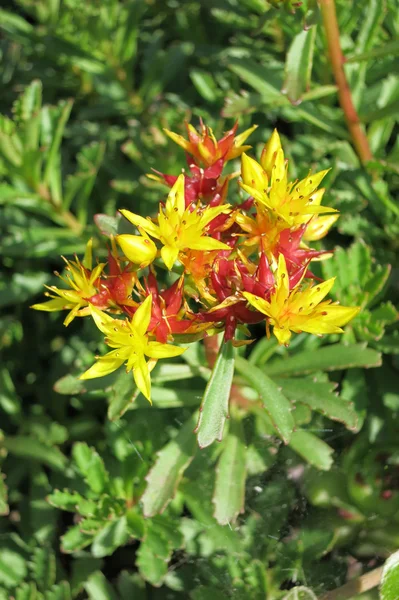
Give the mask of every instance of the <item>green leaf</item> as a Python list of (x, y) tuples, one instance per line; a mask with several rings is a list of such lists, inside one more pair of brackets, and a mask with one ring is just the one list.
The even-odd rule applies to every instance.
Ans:
[(196, 412), (184, 425), (176, 437), (158, 452), (156, 461), (146, 478), (147, 482), (147, 487), (141, 500), (143, 504), (143, 511), (145, 516), (149, 517), (162, 512), (174, 496), (183, 474), (191, 462), (194, 456), (196, 447), (196, 441), (193, 431), (197, 417)]
[(15, 436), (11, 437), (6, 437), (3, 443), (4, 447), (11, 453), (19, 457), (29, 460), (37, 461), (57, 470), (63, 471), (66, 463), (66, 458), (57, 448), (49, 446), (32, 437), (24, 436)]
[(5, 516), (9, 514), (8, 496), (7, 491), (7, 487), (5, 483), (5, 476), (0, 470), (0, 516)]
[(282, 378), (276, 381), (281, 387), (284, 394), (287, 398), (293, 402), (300, 402), (306, 404), (313, 410), (315, 410), (327, 416), (331, 419), (344, 423), (348, 429), (356, 431), (358, 427), (358, 417), (353, 404), (333, 393), (335, 384), (328, 382), (315, 382), (309, 379), (296, 379)]
[(83, 499), (81, 495), (75, 492), (71, 492), (68, 490), (61, 491), (57, 489), (47, 497), (47, 501), (51, 504), (50, 505), (65, 511), (76, 512), (77, 506)]
[(231, 387), (234, 371), (234, 349), (230, 341), (222, 344), (210, 378), (206, 387), (200, 408), (200, 413), (196, 429), (198, 444), (200, 448), (204, 448), (210, 445), (216, 440), (221, 441), (223, 434), (224, 425), (229, 412), (229, 402)]
[(41, 548), (35, 548), (31, 564), (31, 568), (34, 580), (39, 590), (43, 592), (55, 584), (56, 578), (56, 558), (52, 549), (49, 546)]
[(104, 214), (99, 213), (99, 214), (94, 215), (94, 221), (99, 230), (104, 236), (108, 237), (117, 235), (119, 231), (119, 224), (122, 218), (121, 214), (117, 213), (115, 216), (111, 216)]
[(52, 588), (45, 593), (44, 600), (72, 600), (72, 595), (70, 585), (66, 580), (52, 586)]
[(317, 600), (316, 595), (312, 591), (312, 590), (304, 586), (299, 586), (293, 588), (288, 594), (284, 596), (282, 600)]
[(116, 381), (111, 390), (109, 406), (108, 407), (108, 418), (112, 421), (117, 420), (123, 416), (130, 406), (136, 399), (140, 392), (137, 388), (131, 375), (124, 372), (121, 372), (118, 376)]
[(101, 571), (97, 571), (91, 574), (84, 586), (90, 600), (118, 600), (118, 597), (115, 591)]
[(285, 66), (285, 79), (282, 92), (287, 94), (287, 96), (292, 103), (296, 104), (300, 103), (304, 93), (309, 87), (312, 67), (316, 29), (315, 26), (301, 32), (295, 36), (288, 51)]
[(167, 561), (155, 555), (146, 544), (142, 543), (137, 553), (137, 557), (136, 564), (140, 572), (144, 579), (156, 587), (160, 587), (168, 571)]
[(127, 525), (127, 520), (126, 516), (122, 516), (122, 517), (108, 524), (97, 534), (93, 540), (91, 551), (94, 557), (99, 558), (111, 555), (117, 548), (125, 545), (130, 537)]
[(72, 553), (82, 549), (89, 545), (93, 539), (93, 535), (86, 533), (82, 531), (80, 525), (75, 525), (68, 530), (61, 538), (61, 548), (62, 552), (67, 553)]
[(367, 61), (371, 59), (376, 58), (395, 55), (399, 54), (399, 41), (395, 40), (384, 45), (380, 47), (374, 48), (368, 51), (359, 53), (349, 57), (345, 57), (345, 64), (352, 63)]
[(224, 444), (223, 450), (218, 462), (216, 473), (216, 481), (213, 502), (215, 506), (214, 516), (219, 524), (224, 525), (234, 523), (239, 513), (244, 512), (245, 489), (246, 473), (246, 448), (243, 428), (241, 422), (235, 419), (230, 423), (229, 432)]
[(293, 417), (291, 413), (292, 409), (291, 403), (287, 399), (281, 392), (278, 386), (261, 370), (239, 356), (236, 360), (236, 367), (241, 376), (245, 378), (247, 382), (259, 395), (260, 399), (270, 418), (275, 429), (286, 444), (289, 443), (295, 424)]
[(399, 584), (399, 551), (391, 555), (386, 561), (384, 565), (380, 588), (380, 600), (397, 600), (398, 596)]
[(0, 548), (0, 584), (5, 586), (7, 588), (16, 586), (23, 581), (27, 574), (27, 565), (25, 559), (18, 553), (6, 547)]
[(266, 365), (265, 370), (271, 376), (284, 376), (308, 374), (320, 371), (332, 371), (358, 367), (370, 368), (381, 366), (381, 354), (372, 349), (368, 348), (363, 344), (349, 345), (337, 344), (328, 346), (320, 348), (314, 351), (305, 351), (293, 356), (285, 357)]
[(75, 462), (79, 470), (85, 478), (85, 480), (94, 493), (100, 494), (104, 491), (108, 483), (108, 474), (105, 468), (103, 460), (94, 448), (90, 448), (87, 444), (82, 442), (74, 445), (72, 453)]
[[(38, 600), (38, 594), (36, 585), (32, 582), (27, 584), (26, 582), (21, 585), (17, 588), (15, 595), (15, 600)], [(4, 599), (0, 595), (1, 600), (3, 600)], [(5, 595), (4, 600), (6, 600), (6, 596)], [(8, 596), (7, 599), (8, 600)]]
[(329, 470), (333, 462), (332, 456), (333, 452), (332, 448), (319, 438), (308, 431), (304, 430), (298, 430), (293, 433), (289, 444), (291, 448), (305, 459), (310, 464), (321, 470)]
[(205, 71), (197, 69), (192, 69), (190, 72), (190, 77), (196, 89), (203, 99), (207, 101), (212, 103), (217, 100), (219, 95), (219, 91), (215, 82), (211, 74)]

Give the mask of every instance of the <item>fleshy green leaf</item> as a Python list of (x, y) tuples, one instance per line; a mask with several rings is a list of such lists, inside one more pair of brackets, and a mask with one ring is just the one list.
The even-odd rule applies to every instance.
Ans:
[(59, 491), (61, 490), (54, 490), (54, 492), (47, 497), (47, 501), (53, 506), (62, 510), (73, 512), (77, 512), (76, 511), (77, 506), (83, 499), (81, 495), (75, 492), (71, 492), (68, 490)]
[(118, 600), (118, 597), (115, 591), (104, 575), (101, 571), (97, 571), (91, 574), (84, 587), (90, 600)]
[(173, 497), (184, 472), (193, 459), (196, 447), (196, 442), (193, 431), (197, 417), (196, 412), (185, 424), (176, 437), (172, 440), (162, 449), (158, 452), (156, 461), (146, 478), (148, 483), (142, 499), (144, 515), (148, 517), (162, 512)]
[(118, 547), (125, 545), (129, 538), (126, 515), (122, 517), (108, 524), (97, 534), (93, 540), (91, 552), (92, 550), (93, 557), (100, 558), (111, 555)]
[(229, 524), (235, 521), (239, 513), (244, 511), (245, 484), (246, 478), (246, 450), (243, 427), (240, 421), (234, 420), (230, 424), (228, 436), (225, 441), (223, 450), (218, 462), (216, 473), (216, 481), (213, 502), (215, 506), (214, 516), (219, 524), (224, 525)]
[(73, 448), (73, 457), (80, 471), (85, 478), (86, 482), (93, 491), (99, 494), (103, 492), (108, 482), (108, 474), (105, 468), (103, 460), (97, 452), (86, 444), (87, 443), (76, 443)]
[(315, 382), (309, 379), (296, 379), (282, 378), (276, 382), (281, 386), (284, 395), (291, 401), (304, 403), (312, 409), (317, 411), (327, 416), (331, 419), (344, 423), (350, 429), (356, 431), (358, 426), (358, 417), (353, 404), (333, 392), (335, 385), (329, 382)]
[(306, 430), (298, 430), (293, 433), (289, 444), (292, 449), (299, 454), (310, 464), (321, 470), (329, 470), (333, 462), (332, 455), (334, 450), (318, 437)]
[(313, 373), (319, 371), (329, 371), (340, 370), (357, 367), (364, 367), (366, 368), (377, 367), (381, 365), (381, 354), (373, 349), (365, 347), (363, 344), (349, 345), (336, 344), (320, 348), (314, 351), (305, 351), (293, 356), (286, 357), (275, 361), (265, 366), (266, 373), (271, 376), (287, 376)]
[(39, 462), (49, 466), (57, 470), (63, 470), (66, 463), (66, 457), (55, 447), (51, 447), (32, 437), (26, 436), (15, 436), (11, 437), (6, 437), (3, 443), (4, 447), (11, 453), (22, 458)]
[(291, 413), (292, 409), (291, 404), (283, 394), (273, 380), (271, 379), (261, 370), (240, 357), (237, 357), (236, 363), (236, 367), (241, 376), (246, 379), (248, 384), (256, 390), (271, 420), (274, 427), (286, 445), (290, 440), (295, 424), (293, 417)]
[(310, 84), (310, 79), (312, 67), (316, 27), (311, 27), (310, 29), (302, 31), (295, 36), (288, 51), (285, 66), (285, 79), (282, 91), (287, 94), (287, 96), (292, 103), (299, 103), (304, 93), (308, 88)]
[(399, 551), (393, 554), (389, 557), (385, 563), (382, 576), (380, 590), (380, 600), (397, 600), (398, 596), (399, 584)]
[(206, 387), (200, 409), (199, 419), (195, 430), (197, 437), (199, 447), (203, 448), (210, 445), (216, 440), (221, 441), (223, 434), (224, 425), (229, 412), (229, 402), (231, 387), (234, 371), (234, 349), (231, 342), (223, 343), (220, 350), (210, 378)]

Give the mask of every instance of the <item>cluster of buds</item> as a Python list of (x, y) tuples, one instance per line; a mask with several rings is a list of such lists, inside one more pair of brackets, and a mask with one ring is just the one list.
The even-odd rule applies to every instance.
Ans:
[[(171, 132), (165, 132), (186, 151), (188, 172), (177, 176), (158, 173), (155, 177), (170, 188), (166, 201), (160, 203), (158, 215), (146, 218), (123, 208), (120, 212), (132, 225), (132, 233), (111, 238), (107, 262), (93, 265), (90, 241), (83, 260), (66, 261), (65, 289), (49, 286), (49, 300), (32, 308), (45, 311), (69, 310), (64, 322), (67, 326), (75, 317), (91, 315), (96, 325), (105, 335), (105, 342), (112, 349), (80, 377), (86, 379), (107, 375), (125, 363), (140, 390), (150, 401), (151, 395), (150, 373), (158, 359), (180, 355), (186, 348), (171, 343), (185, 343), (224, 331), (224, 340), (237, 345), (252, 341), (235, 338), (237, 329), (249, 337), (248, 325), (265, 321), (267, 336), (272, 331), (280, 344), (288, 345), (292, 334), (303, 332), (319, 335), (343, 332), (342, 327), (358, 313), (358, 307), (345, 307), (325, 299), (335, 280), (320, 281), (310, 270), (311, 261), (327, 258), (328, 253), (310, 248), (308, 243), (323, 238), (337, 218), (336, 210), (320, 205), (325, 189), (319, 187), (327, 171), (311, 174), (301, 181), (288, 181), (288, 167), (277, 130), (266, 144), (258, 162), (244, 153), (251, 147), (243, 145), (255, 126), (236, 137), (236, 125), (218, 142), (211, 129), (202, 124), (200, 133), (188, 124), (188, 139)], [(231, 205), (227, 202), (228, 186), (235, 175), (223, 176), (223, 169), (227, 162), (241, 156), (239, 185), (245, 195), (240, 204)], [(157, 273), (166, 268), (175, 282), (168, 289), (160, 289)]]

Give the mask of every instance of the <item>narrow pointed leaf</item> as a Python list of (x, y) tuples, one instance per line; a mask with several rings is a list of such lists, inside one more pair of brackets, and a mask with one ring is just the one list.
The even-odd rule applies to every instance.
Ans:
[(143, 504), (143, 512), (146, 517), (150, 517), (163, 511), (173, 497), (183, 474), (191, 462), (194, 456), (196, 448), (196, 441), (193, 431), (197, 417), (196, 412), (185, 424), (177, 436), (158, 452), (156, 462), (146, 478), (148, 483), (147, 487), (141, 500)]
[(285, 68), (285, 79), (282, 91), (287, 94), (287, 96), (292, 103), (299, 103), (303, 95), (307, 90), (309, 86), (312, 67), (316, 27), (311, 27), (310, 29), (302, 31), (296, 35), (288, 51)]
[(230, 524), (235, 521), (239, 513), (244, 511), (245, 488), (246, 474), (246, 451), (244, 434), (241, 422), (235, 420), (231, 423), (224, 447), (224, 448), (219, 460), (216, 473), (216, 482), (213, 500), (215, 507), (214, 515), (218, 523), (222, 525)]
[(335, 344), (312, 351), (306, 351), (296, 355), (277, 360), (265, 366), (266, 373), (271, 376), (288, 376), (312, 373), (318, 371), (332, 371), (358, 367), (364, 367), (366, 368), (377, 367), (381, 365), (381, 354), (378, 352), (361, 344), (350, 345), (346, 346), (342, 344)]
[(196, 429), (198, 444), (201, 449), (208, 446), (216, 440), (221, 441), (226, 418), (228, 418), (228, 410), (231, 387), (234, 371), (234, 350), (231, 342), (223, 343), (205, 391), (201, 405), (199, 418)]
[(290, 401), (302, 403), (334, 420), (344, 423), (348, 429), (356, 431), (358, 427), (358, 416), (354, 408), (353, 403), (339, 396), (333, 392), (335, 385), (329, 382), (315, 382), (308, 379), (282, 378), (276, 382), (281, 386), (283, 392)]
[(305, 459), (308, 463), (321, 470), (329, 470), (333, 462), (332, 455), (334, 450), (322, 440), (308, 431), (302, 430), (298, 430), (293, 433), (289, 444), (292, 449)]
[(252, 388), (256, 390), (276, 430), (285, 443), (289, 443), (295, 424), (292, 412), (291, 402), (284, 396), (275, 382), (271, 379), (261, 370), (239, 356), (236, 361), (236, 367), (238, 371), (247, 381)]

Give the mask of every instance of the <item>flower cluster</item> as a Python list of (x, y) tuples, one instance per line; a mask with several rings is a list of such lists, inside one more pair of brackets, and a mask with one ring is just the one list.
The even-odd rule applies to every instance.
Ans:
[[(255, 126), (236, 137), (237, 124), (218, 142), (211, 129), (202, 124), (200, 133), (188, 124), (188, 140), (170, 131), (165, 132), (186, 151), (189, 172), (178, 176), (159, 173), (151, 176), (165, 183), (170, 189), (166, 201), (160, 203), (157, 215), (144, 217), (125, 209), (119, 211), (132, 225), (132, 232), (111, 238), (107, 262), (93, 265), (90, 241), (83, 260), (66, 261), (66, 275), (61, 278), (67, 288), (48, 287), (49, 300), (32, 308), (45, 311), (69, 310), (64, 322), (67, 326), (75, 317), (90, 315), (105, 337), (106, 344), (112, 349), (80, 377), (86, 379), (107, 375), (125, 363), (128, 371), (132, 370), (138, 388), (150, 400), (150, 373), (158, 359), (177, 356), (186, 349), (170, 342), (185, 343), (224, 331), (224, 338), (236, 345), (251, 342), (235, 339), (237, 329), (249, 336), (248, 325), (265, 321), (268, 337), (271, 328), (279, 343), (288, 345), (293, 332), (306, 332), (318, 335), (343, 332), (342, 327), (358, 313), (358, 307), (345, 307), (325, 299), (335, 280), (319, 281), (310, 270), (311, 261), (328, 258), (328, 253), (310, 248), (308, 243), (323, 238), (337, 218), (336, 210), (322, 205), (324, 189), (319, 187), (328, 171), (321, 171), (297, 182), (288, 180), (288, 167), (277, 130), (265, 145), (259, 163), (244, 152), (251, 147), (243, 145)], [(228, 188), (233, 176), (222, 176), (227, 161), (241, 157), (241, 175), (238, 183), (245, 196), (240, 204), (227, 203)], [(171, 272), (172, 286), (160, 290), (157, 274), (164, 268)]]

